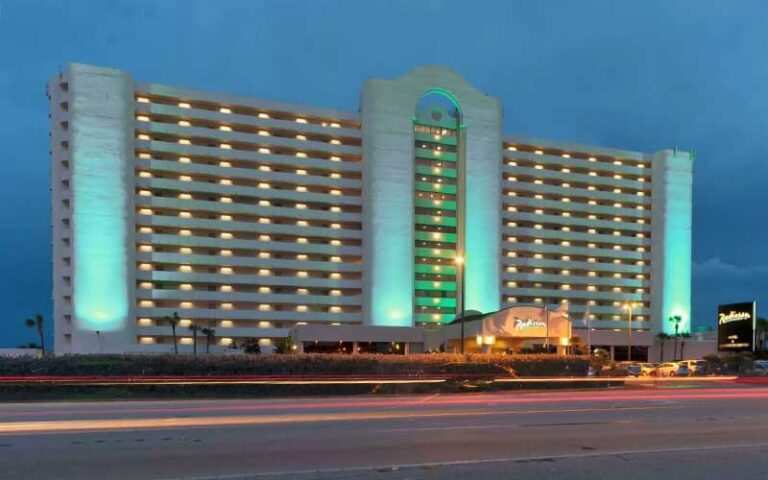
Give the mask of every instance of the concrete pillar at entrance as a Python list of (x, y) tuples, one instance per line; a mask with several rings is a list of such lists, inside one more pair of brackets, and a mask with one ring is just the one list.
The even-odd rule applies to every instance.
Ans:
[(610, 358), (611, 360), (615, 360), (615, 347), (612, 345), (611, 344), (609, 354), (610, 352)]
[(304, 352), (304, 347), (303, 342), (298, 339), (295, 339), (294, 341), (295, 343), (293, 344), (297, 347), (296, 348), (295, 352), (298, 354), (303, 354)]
[(352, 354), (358, 354), (359, 352), (358, 347), (359, 349), (358, 342), (353, 342), (352, 349)]

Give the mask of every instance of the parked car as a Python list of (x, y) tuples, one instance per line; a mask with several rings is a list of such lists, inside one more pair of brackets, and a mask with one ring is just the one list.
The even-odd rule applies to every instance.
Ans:
[(660, 365), (655, 368), (652, 373), (653, 376), (668, 377), (685, 376), (689, 376), (690, 372), (687, 366), (683, 364), (675, 362), (668, 362)]
[(641, 369), (640, 374), (642, 376), (648, 376), (656, 369), (657, 365), (658, 364), (650, 363), (641, 363), (639, 364)]
[(628, 376), (640, 377), (642, 369), (639, 363), (633, 362), (622, 362), (618, 364), (618, 367), (627, 371)]
[(687, 366), (691, 375), (706, 375), (707, 371), (707, 363), (703, 360), (685, 360), (678, 363)]

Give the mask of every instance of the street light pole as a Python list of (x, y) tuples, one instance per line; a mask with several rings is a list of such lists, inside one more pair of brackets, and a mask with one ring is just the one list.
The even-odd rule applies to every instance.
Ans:
[(628, 310), (628, 352), (627, 361), (631, 361), (632, 336), (632, 320), (633, 308), (637, 305), (630, 303), (624, 304), (624, 308)]
[(460, 353), (464, 355), (464, 346), (465, 324), (464, 315), (465, 317), (465, 283), (464, 260), (463, 256), (458, 256), (454, 259), (460, 276), (459, 280), (460, 284), (459, 294), (460, 306), (460, 327), (461, 331), (460, 336)]

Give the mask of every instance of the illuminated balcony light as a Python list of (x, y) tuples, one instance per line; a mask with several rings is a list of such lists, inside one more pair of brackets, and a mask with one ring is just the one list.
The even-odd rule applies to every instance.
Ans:
[(222, 203), (231, 203), (233, 202), (232, 198), (228, 197), (220, 197), (219, 201)]
[(139, 210), (139, 214), (142, 215), (153, 215), (153, 210), (145, 208), (143, 208)]
[(179, 139), (178, 142), (179, 144), (186, 145), (191, 145), (191, 141), (188, 139)]
[(153, 265), (148, 263), (141, 263), (143, 264), (139, 264), (139, 269), (142, 271), (149, 271), (153, 270)]
[(538, 170), (542, 170), (545, 168), (541, 165), (535, 165), (534, 168)]
[(338, 156), (331, 156), (329, 159), (332, 161), (336, 162), (340, 162), (341, 160), (342, 159)]
[(342, 244), (340, 240), (335, 239), (330, 241), (330, 245), (335, 246), (341, 246)]
[(185, 102), (179, 102), (178, 105), (179, 108), (184, 108), (188, 109), (192, 107), (191, 106), (189, 103)]
[(271, 237), (272, 236), (263, 234), (258, 236), (260, 241), (264, 241), (266, 242), (271, 241)]
[(149, 117), (145, 115), (139, 115), (135, 118), (139, 121), (148, 122), (150, 121), (150, 117)]
[(262, 148), (258, 148), (258, 153), (266, 154), (270, 154), (271, 152), (272, 151), (268, 148), (260, 147)]
[(336, 145), (341, 145), (342, 142), (340, 140), (336, 139), (331, 139), (330, 142), (331, 144)]
[(270, 117), (270, 115), (264, 112), (258, 113), (258, 118), (267, 119), (271, 118)]
[(232, 267), (220, 267), (219, 269), (219, 273), (221, 274), (230, 275), (228, 274), (233, 274), (233, 270)]
[(308, 242), (307, 238), (299, 237), (296, 241), (301, 244), (307, 244)]
[(341, 191), (336, 189), (333, 189), (329, 192), (331, 195), (338, 196), (342, 195), (342, 193)]
[(234, 237), (232, 233), (228, 232), (224, 232), (220, 233), (220, 238), (225, 239), (233, 239)]
[(179, 157), (178, 161), (181, 163), (191, 163), (191, 159), (188, 157)]
[(261, 311), (270, 311), (272, 310), (272, 306), (268, 304), (261, 304), (258, 306), (258, 310)]
[(329, 275), (329, 278), (337, 280), (342, 278), (340, 273), (336, 272), (334, 272)]
[(331, 208), (330, 206), (330, 211), (336, 213), (338, 213), (342, 211), (340, 207), (336, 206), (332, 206)]
[(308, 221), (304, 220), (297, 220), (296, 223), (297, 226), (306, 227), (310, 226), (309, 225)]
[(139, 155), (138, 155), (140, 159), (151, 159), (151, 155), (148, 153), (139, 153)]
[(295, 155), (296, 157), (301, 158), (307, 158), (307, 154), (304, 152), (296, 152)]
[(148, 197), (152, 196), (152, 192), (148, 190), (141, 190), (138, 192), (140, 196), (143, 196)]
[(257, 134), (260, 136), (270, 136), (270, 132), (265, 130), (259, 130)]
[(145, 134), (139, 134), (138, 137), (138, 139), (143, 141), (147, 141), (151, 140), (151, 137), (149, 135)]
[(515, 146), (511, 146), (511, 145), (507, 147), (507, 150), (510, 151), (517, 151), (517, 147)]
[(301, 312), (306, 312), (309, 310), (307, 306), (305, 305), (299, 305), (296, 307), (296, 311)]
[(232, 146), (230, 144), (222, 143), (219, 146), (219, 148), (224, 149), (231, 150), (232, 148)]
[(192, 218), (192, 216), (191, 212), (184, 211), (180, 211), (182, 212), (179, 212), (179, 217), (186, 218)]
[(271, 270), (267, 269), (261, 269), (258, 271), (258, 275), (261, 276), (271, 276), (272, 274)]
[(307, 140), (307, 137), (304, 135), (299, 134), (294, 137), (298, 140), (305, 141)]
[(230, 108), (226, 107), (220, 107), (219, 110), (220, 113), (231, 114), (232, 112), (232, 110)]
[(331, 223), (330, 228), (335, 229), (340, 229), (342, 228), (341, 224), (337, 223)]
[(139, 233), (144, 234), (151, 234), (153, 233), (153, 229), (150, 227), (140, 227), (139, 229)]
[(193, 270), (192, 266), (188, 265), (182, 265), (177, 269), (181, 272), (185, 273), (189, 273), (193, 271)]
[(270, 183), (262, 182), (258, 184), (258, 188), (263, 189), (270, 189), (271, 187)]
[(568, 168), (562, 168), (561, 171), (563, 173), (571, 173), (571, 170)]
[(189, 121), (185, 120), (182, 120), (178, 121), (178, 123), (179, 126), (190, 127), (191, 125), (191, 123)]
[(223, 214), (219, 216), (219, 220), (226, 221), (232, 221), (233, 219), (234, 218), (230, 215), (226, 214)]
[(335, 128), (341, 128), (341, 125), (339, 123), (333, 122), (331, 124), (330, 122), (330, 127)]
[(295, 120), (296, 123), (304, 124), (308, 123), (306, 119), (304, 118), (299, 117), (295, 118)]
[(304, 271), (297, 271), (296, 273), (296, 277), (303, 278), (307, 278), (308, 276), (308, 272)]
[(224, 249), (222, 250), (220, 250), (219, 253), (222, 256), (232, 256), (233, 254), (232, 250)]
[(533, 152), (537, 155), (543, 155), (543, 151), (541, 150), (536, 150)]
[(304, 210), (307, 209), (307, 205), (305, 204), (297, 203), (295, 206), (296, 209)]
[(219, 184), (224, 185), (233, 185), (233, 183), (231, 179), (220, 179), (219, 182)]
[(185, 283), (184, 284), (180, 284), (179, 287), (180, 290), (184, 290), (186, 291), (193, 290), (193, 286), (191, 284)]
[(184, 236), (191, 236), (192, 234), (192, 232), (190, 230), (186, 229), (182, 229), (180, 230), (179, 231), (179, 235)]
[(227, 310), (231, 310), (234, 308), (232, 303), (226, 302), (220, 304), (220, 309)]
[(303, 186), (298, 186), (294, 189), (298, 192), (308, 192), (307, 187)]
[(150, 101), (148, 98), (144, 97), (138, 97), (136, 98), (137, 102), (142, 103), (150, 103)]
[(308, 259), (308, 255), (304, 254), (297, 254), (296, 257), (296, 259), (301, 261), (305, 261)]
[(330, 259), (330, 261), (335, 263), (339, 263), (342, 261), (341, 257), (337, 256), (331, 256)]

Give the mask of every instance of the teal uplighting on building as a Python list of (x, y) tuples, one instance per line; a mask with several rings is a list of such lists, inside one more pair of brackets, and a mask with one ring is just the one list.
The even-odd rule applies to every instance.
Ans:
[[(520, 311), (567, 312), (575, 334), (584, 338), (588, 330), (609, 351), (628, 345), (627, 327), (632, 327), (633, 346), (649, 347), (656, 333), (675, 331), (668, 317), (681, 316), (680, 332), (690, 331), (692, 155), (675, 150), (646, 153), (503, 134), (503, 102), (474, 87), (455, 71), (441, 66), (421, 66), (395, 79), (371, 78), (363, 83), (359, 110), (348, 111), (137, 82), (120, 70), (72, 64), (48, 83), (51, 111), (55, 345), (59, 353), (187, 352), (194, 348), (191, 325), (216, 331), (210, 349), (221, 353), (254, 338), (266, 354), (289, 336), (303, 338), (299, 351), (420, 351), (433, 349), (463, 309), (470, 317), (522, 306)], [(175, 338), (167, 318), (180, 318)]]

